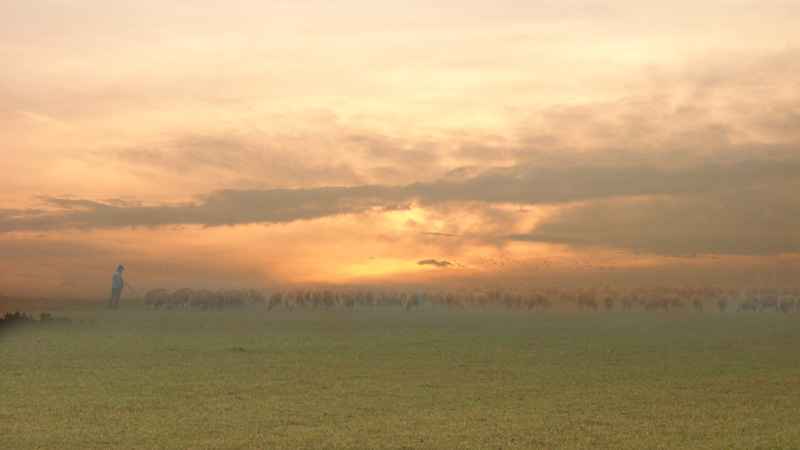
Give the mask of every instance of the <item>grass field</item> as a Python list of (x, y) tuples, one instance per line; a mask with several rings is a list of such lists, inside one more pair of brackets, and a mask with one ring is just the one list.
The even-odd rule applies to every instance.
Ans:
[(507, 449), (800, 449), (800, 314), (758, 313), (752, 314), (536, 311), (424, 309), (406, 312), (394, 309), (267, 311), (144, 311), (128, 308), (110, 312), (80, 306), (74, 311), (58, 311), (74, 320), (68, 327), (33, 326), (0, 330), (0, 440), (4, 449), (264, 449), (268, 448)]

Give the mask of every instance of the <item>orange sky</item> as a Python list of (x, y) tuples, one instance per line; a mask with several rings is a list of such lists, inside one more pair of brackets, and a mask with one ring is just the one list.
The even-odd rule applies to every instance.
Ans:
[(0, 137), (0, 294), (103, 296), (116, 264), (126, 264), (126, 279), (141, 290), (157, 287), (281, 287), (293, 284), (417, 284), (436, 285), (568, 283), (798, 283), (800, 256), (800, 7), (796, 1), (564, 1), (366, 2), (269, 1), (244, 6), (216, 1), (29, 2), (13, 0), (0, 4)]

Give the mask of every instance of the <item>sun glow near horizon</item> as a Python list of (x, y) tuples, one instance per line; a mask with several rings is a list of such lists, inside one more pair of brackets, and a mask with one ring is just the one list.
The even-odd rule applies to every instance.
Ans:
[(36, 3), (13, 0), (0, 5), (1, 92), (0, 207), (0, 294), (102, 295), (110, 272), (119, 262), (131, 267), (126, 275), (146, 286), (281, 286), (293, 283), (335, 284), (428, 284), (662, 282), (703, 281), (745, 284), (769, 279), (796, 284), (800, 267), (800, 187), (799, 38), (797, 2), (748, 0), (722, 8), (715, 0), (648, 4), (622, 1), (524, 2), (358, 2), (342, 4), (284, 0), (233, 6), (205, 0), (159, 4), (125, 1), (103, 6), (76, 2)]

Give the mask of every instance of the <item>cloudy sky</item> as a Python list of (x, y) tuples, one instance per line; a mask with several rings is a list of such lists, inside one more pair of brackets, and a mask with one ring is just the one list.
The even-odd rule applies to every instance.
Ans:
[(293, 284), (512, 285), (563, 283), (797, 283), (800, 272), (800, 44), (800, 3), (794, 0), (678, 0), (670, 2), (562, 0), (466, 0), (461, 2), (396, 0), (147, 1), (8, 0), (0, 3), (0, 169), (0, 294), (105, 296), (115, 266), (125, 264), (127, 282), (141, 290), (156, 287), (279, 287)]

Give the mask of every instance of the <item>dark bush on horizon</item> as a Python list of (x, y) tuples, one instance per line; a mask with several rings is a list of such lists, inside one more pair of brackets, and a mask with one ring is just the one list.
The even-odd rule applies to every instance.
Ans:
[(23, 325), (46, 324), (55, 324), (64, 325), (73, 323), (68, 317), (55, 317), (48, 313), (41, 313), (38, 319), (32, 315), (18, 312), (13, 313), (7, 312), (4, 316), (0, 317), (0, 329), (5, 329), (11, 326)]

